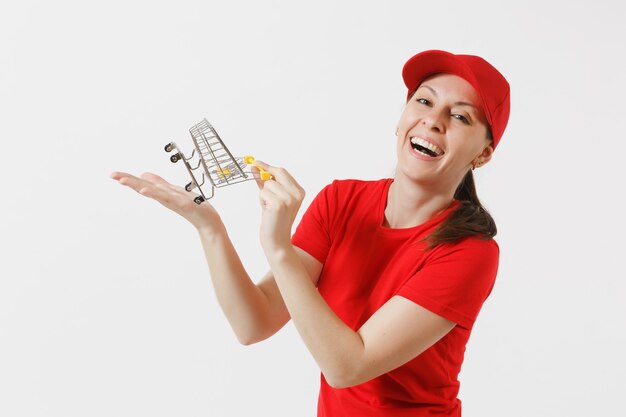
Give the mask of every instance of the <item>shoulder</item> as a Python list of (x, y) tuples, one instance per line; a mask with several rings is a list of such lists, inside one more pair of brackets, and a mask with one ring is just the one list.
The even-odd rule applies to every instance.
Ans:
[(479, 264), (485, 266), (491, 266), (497, 268), (499, 260), (500, 250), (499, 246), (495, 239), (484, 239), (475, 236), (471, 236), (459, 240), (455, 242), (443, 244), (433, 249), (429, 254), (428, 258), (432, 261), (453, 259), (462, 262), (466, 265), (471, 264)]
[(459, 240), (450, 244), (448, 249), (457, 250), (474, 251), (495, 253), (499, 253), (499, 246), (496, 240), (492, 238), (488, 239), (484, 239), (477, 236), (471, 236)]

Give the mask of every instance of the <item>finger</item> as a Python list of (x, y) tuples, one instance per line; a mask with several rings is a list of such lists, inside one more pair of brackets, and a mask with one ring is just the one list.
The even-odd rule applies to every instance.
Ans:
[[(268, 172), (273, 175), (281, 170), (281, 168), (275, 167), (262, 161), (256, 159), (255, 164), (257, 165), (264, 170)], [(287, 175), (289, 175), (288, 172)]]
[(139, 193), (147, 197), (154, 199), (166, 207), (180, 213), (181, 208), (184, 210), (189, 207), (197, 207), (196, 203), (190, 204), (198, 194), (191, 192), (187, 192), (184, 188), (170, 185), (169, 184), (163, 185), (158, 184), (146, 186), (140, 189)]
[(144, 178), (139, 178), (124, 172), (112, 172), (111, 178), (116, 179), (121, 184), (127, 186), (142, 195), (155, 200), (164, 206), (175, 211), (179, 211), (180, 209), (188, 206), (195, 208), (196, 204), (190, 205), (189, 202), (198, 195), (192, 192), (188, 192), (182, 187), (172, 185), (158, 175), (150, 173), (145, 173), (140, 176)]
[(260, 172), (259, 168), (253, 165), (251, 167), (252, 174), (259, 189), (260, 190), (262, 190), (264, 186), (264, 181), (262, 180), (260, 176)]
[(143, 195), (150, 198), (155, 200), (167, 207), (171, 206), (172, 200), (175, 196), (171, 192), (151, 186), (141, 188), (138, 192)]
[(288, 190), (281, 184), (275, 181), (266, 181), (264, 185), (263, 184), (263, 189), (267, 190), (274, 194), (277, 198), (286, 203), (287, 203), (294, 199), (296, 196), (290, 194)]
[(110, 174), (110, 178), (111, 178), (118, 181), (123, 178), (130, 177), (134, 177), (132, 174), (124, 172), (119, 171), (115, 171)]
[(113, 180), (118, 180), (125, 175), (129, 175), (123, 172), (115, 171), (110, 174), (110, 178), (115, 179)]
[(184, 195), (188, 195), (188, 193), (183, 187), (172, 184), (167, 181), (161, 177), (153, 173), (146, 172), (142, 174), (141, 173), (140, 178), (145, 180), (153, 184), (157, 187), (166, 191), (170, 191), (177, 192)]
[(166, 184), (170, 185), (170, 183), (161, 177), (153, 173), (148, 172), (144, 172), (144, 173), (140, 175), (140, 178), (150, 181), (156, 184)]
[(130, 174), (124, 173), (118, 173), (122, 175), (116, 175), (114, 179), (117, 179), (120, 184), (127, 186), (133, 189), (138, 192), (143, 187), (147, 186), (152, 185), (152, 183), (134, 176)]
[(278, 198), (279, 197), (267, 188), (263, 188), (259, 194), (259, 200), (262, 207), (270, 209), (274, 209), (284, 204), (283, 203), (282, 200)]
[(283, 185), (295, 195), (303, 195), (303, 190), (302, 188), (286, 169), (272, 166), (262, 161), (257, 160), (256, 163), (263, 169), (269, 172), (273, 176), (275, 181)]

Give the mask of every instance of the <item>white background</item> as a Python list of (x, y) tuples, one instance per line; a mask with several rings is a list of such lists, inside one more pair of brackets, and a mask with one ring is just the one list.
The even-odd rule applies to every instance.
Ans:
[[(618, 199), (624, 188), (623, 160), (625, 111), (624, 5), (619, 1), (440, 1), (325, 1), (185, 1), (171, 2), (2, 1), (0, 8), (0, 137), (2, 145), (0, 223), (0, 416), (315, 416), (319, 371), (291, 323), (270, 340), (248, 347), (239, 346), (216, 302), (197, 234), (183, 219), (108, 178), (113, 170), (153, 171), (182, 186), (189, 180), (182, 164), (172, 165), (162, 147), (171, 140), (191, 149), (187, 128), (207, 116), (236, 155), (248, 154), (288, 169), (308, 191), (304, 208), (324, 185), (336, 178), (374, 179), (391, 176), (395, 165), (395, 126), (406, 96), (400, 73), (404, 60), (424, 49), (441, 49), (484, 56), (504, 73), (512, 85), (512, 111), (509, 126), (490, 164), (476, 172), (479, 193), (497, 221), (502, 252), (498, 281), (475, 326), (460, 379), (465, 416), (583, 416), (617, 414), (623, 409), (625, 332), (624, 210)], [(248, 183), (218, 190), (214, 201), (250, 275), (258, 279), (268, 270), (258, 240), (259, 212), (256, 184)]]

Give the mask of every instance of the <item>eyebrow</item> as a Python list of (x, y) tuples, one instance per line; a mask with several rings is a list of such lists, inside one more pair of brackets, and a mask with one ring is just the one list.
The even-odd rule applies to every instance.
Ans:
[[(478, 107), (470, 103), (461, 101), (458, 101), (454, 103), (455, 105), (468, 106), (478, 109)], [(418, 89), (423, 87), (428, 89), (432, 92), (435, 97), (438, 97), (437, 93), (434, 89), (427, 85), (423, 84), (418, 88)]]

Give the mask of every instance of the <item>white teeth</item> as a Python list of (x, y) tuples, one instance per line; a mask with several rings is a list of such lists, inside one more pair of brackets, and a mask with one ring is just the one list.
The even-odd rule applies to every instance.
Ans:
[(444, 151), (437, 146), (427, 141), (417, 137), (411, 137), (410, 139), (411, 143), (418, 145), (419, 145), (432, 151), (435, 153), (439, 156), (443, 155)]

